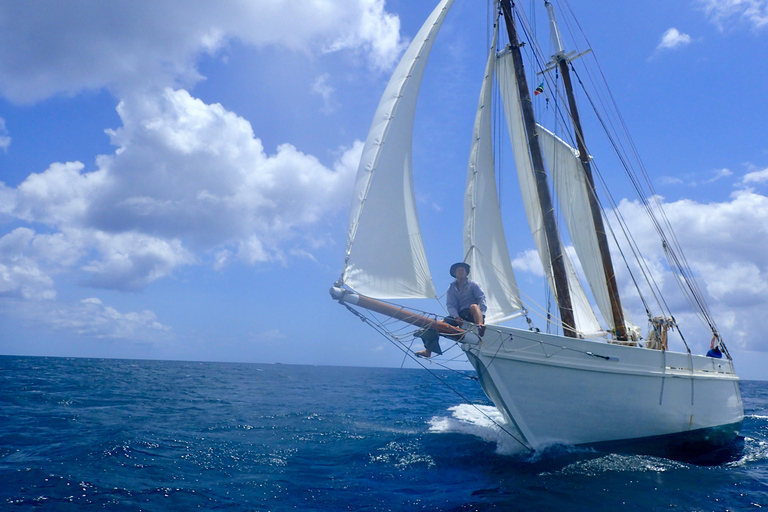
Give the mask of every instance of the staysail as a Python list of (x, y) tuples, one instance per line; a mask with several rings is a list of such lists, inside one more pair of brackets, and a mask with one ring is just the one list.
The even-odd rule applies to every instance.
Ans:
[(436, 296), (424, 249), (417, 216), (412, 171), (412, 139), (414, 118), (419, 89), (430, 50), (453, 0), (442, 0), (427, 19), (402, 58), (387, 86), (377, 109), (365, 144), (356, 179), (348, 229), (342, 283), (363, 294), (382, 299), (432, 298)]
[(577, 255), (598, 307), (611, 330), (615, 327), (611, 309), (610, 299), (601, 260), (595, 226), (590, 209), (589, 196), (589, 186), (576, 150), (539, 124), (537, 127), (545, 159), (547, 160), (560, 208)]
[(471, 265), (473, 279), (482, 283), (487, 302), (486, 323), (499, 323), (519, 315), (522, 307), (503, 228), (496, 185), (492, 139), (492, 92), (495, 64), (495, 51), (498, 29), (496, 29), (487, 64), (474, 126), (467, 177), (464, 205), (465, 218), (464, 227), (464, 243), (465, 261)]
[[(536, 188), (523, 121), (514, 67), (510, 53), (505, 53), (498, 57), (497, 72), (509, 132), (523, 201), (531, 230), (541, 261), (544, 271), (553, 294), (557, 296), (543, 221), (539, 205), (538, 193)], [(592, 334), (600, 332), (601, 328), (574, 270), (573, 266), (565, 252), (563, 252), (568, 283), (577, 331), (584, 334)]]

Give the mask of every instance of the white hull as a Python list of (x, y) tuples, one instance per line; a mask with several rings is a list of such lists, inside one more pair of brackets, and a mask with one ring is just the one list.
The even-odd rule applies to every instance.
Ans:
[(685, 433), (720, 427), (730, 427), (734, 437), (744, 414), (738, 379), (730, 360), (610, 344), (602, 342), (568, 338), (497, 326), (488, 326), (482, 344), (462, 344), (477, 372), (484, 390), (500, 411), (509, 425), (514, 425), (530, 448), (536, 449), (553, 444), (562, 443), (575, 445), (634, 440)]

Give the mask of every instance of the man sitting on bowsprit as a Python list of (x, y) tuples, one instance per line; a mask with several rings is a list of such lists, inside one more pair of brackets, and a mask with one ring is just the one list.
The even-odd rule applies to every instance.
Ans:
[[(484, 314), (487, 308), (485, 294), (477, 283), (467, 278), (471, 267), (463, 261), (452, 265), (450, 269), (450, 276), (457, 278), (450, 284), (447, 294), (446, 303), (448, 311), (451, 316), (444, 318), (446, 322), (456, 326), (460, 325), (460, 319), (478, 324), (478, 335), (483, 336), (485, 331)], [(425, 350), (414, 353), (419, 357), (431, 357), (431, 350)]]

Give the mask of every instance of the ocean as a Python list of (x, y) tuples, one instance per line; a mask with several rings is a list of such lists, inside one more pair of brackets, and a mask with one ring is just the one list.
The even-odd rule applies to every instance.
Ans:
[(658, 457), (602, 453), (564, 445), (530, 455), (493, 423), (501, 419), (469, 372), (313, 366), (21, 357), (0, 358), (0, 511), (175, 511), (204, 510), (263, 511), (600, 511), (605, 510), (748, 511), (768, 509), (768, 382), (742, 381), (745, 414), (743, 447), (729, 460), (716, 465), (697, 465)]

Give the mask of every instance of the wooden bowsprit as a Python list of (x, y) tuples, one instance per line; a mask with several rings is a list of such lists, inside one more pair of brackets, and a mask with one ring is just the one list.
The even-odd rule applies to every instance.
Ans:
[(332, 287), (329, 291), (333, 299), (345, 304), (354, 305), (393, 318), (418, 327), (435, 330), (441, 335), (447, 338), (458, 342), (476, 344), (481, 341), (477, 333), (454, 326), (446, 322), (432, 318), (407, 310), (403, 307), (394, 305), (375, 299), (338, 287)]

